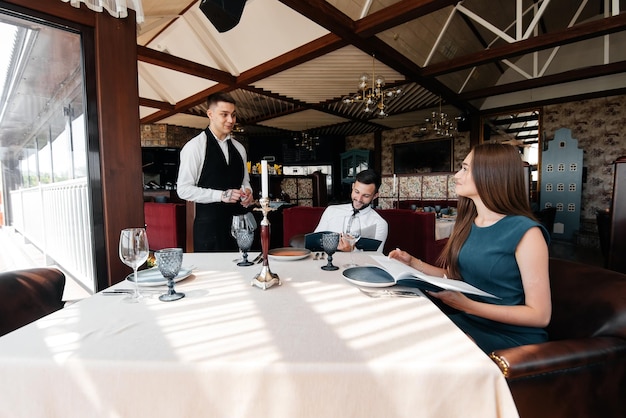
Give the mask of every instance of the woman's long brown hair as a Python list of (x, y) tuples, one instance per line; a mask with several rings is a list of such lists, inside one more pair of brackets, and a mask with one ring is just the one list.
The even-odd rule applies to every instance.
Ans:
[[(497, 213), (507, 215), (522, 215), (534, 219), (530, 206), (521, 157), (517, 149), (513, 146), (505, 144), (489, 143), (483, 143), (473, 148), (473, 159), (470, 168), (478, 194), (487, 208)], [(469, 235), (473, 223), (477, 215), (476, 206), (471, 199), (459, 195), (457, 209), (457, 219), (452, 233), (439, 259), (440, 264), (447, 269), (450, 278), (461, 279), (458, 264), (459, 251)]]

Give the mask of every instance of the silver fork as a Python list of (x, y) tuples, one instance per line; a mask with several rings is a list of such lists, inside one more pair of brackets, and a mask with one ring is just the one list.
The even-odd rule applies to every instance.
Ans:
[(397, 297), (407, 297), (409, 298), (420, 297), (423, 295), (417, 291), (405, 290), (391, 290), (387, 289), (381, 290), (366, 290), (362, 288), (359, 288), (360, 291), (366, 295), (372, 298)]

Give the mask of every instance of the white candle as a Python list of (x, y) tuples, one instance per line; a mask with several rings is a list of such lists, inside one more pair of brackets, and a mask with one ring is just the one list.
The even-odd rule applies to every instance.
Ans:
[(397, 186), (397, 178), (396, 174), (393, 174), (393, 189), (392, 193), (395, 194), (396, 194)]
[(265, 197), (263, 198), (269, 197), (268, 188), (268, 172), (267, 161), (262, 159), (261, 164), (261, 185), (262, 193), (261, 197)]

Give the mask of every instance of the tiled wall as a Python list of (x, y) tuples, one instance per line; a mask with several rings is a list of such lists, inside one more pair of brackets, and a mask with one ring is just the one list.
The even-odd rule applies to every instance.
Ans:
[(190, 128), (163, 124), (145, 124), (141, 126), (141, 147), (164, 147), (181, 148), (190, 139), (199, 134), (202, 130)]
[(454, 173), (435, 173), (437, 174), (415, 175), (399, 175), (397, 178), (397, 186), (395, 195), (393, 192), (393, 176), (389, 176), (385, 175), (380, 189), (378, 203), (381, 208), (386, 209), (393, 208), (396, 200), (441, 200), (456, 199), (454, 180)]

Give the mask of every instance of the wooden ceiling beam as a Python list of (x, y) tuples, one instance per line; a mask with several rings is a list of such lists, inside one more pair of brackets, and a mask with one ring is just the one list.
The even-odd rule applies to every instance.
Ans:
[(426, 66), (421, 71), (420, 75), (424, 77), (435, 77), (513, 57), (553, 47), (561, 46), (584, 40), (626, 30), (626, 13), (614, 16), (576, 25), (563, 30), (530, 38), (526, 40), (488, 49)]
[(172, 70), (207, 79), (226, 84), (235, 84), (236, 78), (227, 72), (213, 68), (191, 61), (152, 49), (138, 44), (137, 49), (138, 60)]
[(356, 34), (363, 38), (369, 38), (375, 36), (379, 33), (392, 28), (419, 18), (449, 6), (455, 5), (460, 1), (456, 0), (402, 0), (369, 15), (357, 21), (354, 30)]
[(626, 60), (614, 63), (600, 65), (567, 71), (560, 73), (527, 80), (500, 85), (464, 93), (459, 95), (459, 99), (465, 101), (473, 100), (537, 88), (571, 82), (598, 77), (607, 76), (626, 72)]

